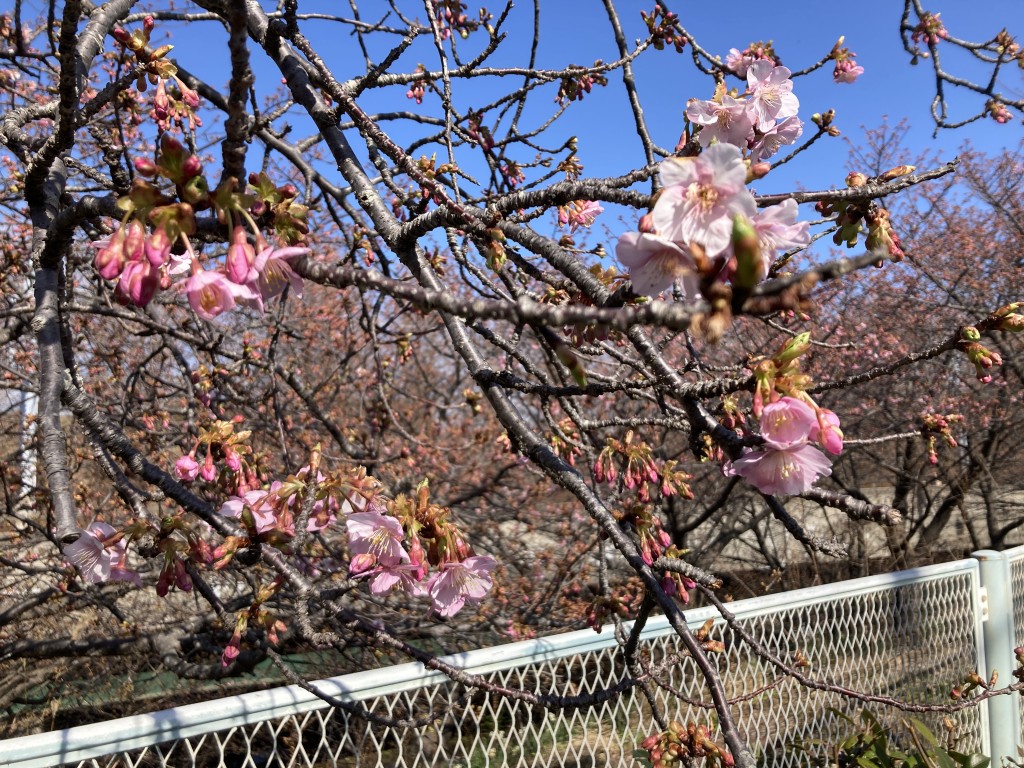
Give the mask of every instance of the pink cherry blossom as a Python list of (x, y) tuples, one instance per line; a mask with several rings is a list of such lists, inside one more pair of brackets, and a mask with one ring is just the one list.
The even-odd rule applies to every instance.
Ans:
[(125, 567), (126, 546), (122, 540), (110, 546), (104, 546), (104, 541), (115, 535), (117, 531), (108, 524), (96, 521), (81, 532), (78, 540), (65, 546), (63, 552), (67, 560), (76, 567), (83, 579), (90, 583), (100, 583), (108, 581), (127, 581), (141, 587), (141, 579), (136, 573)]
[(303, 287), (303, 279), (292, 270), (289, 260), (297, 256), (309, 254), (311, 249), (300, 247), (290, 247), (275, 249), (268, 246), (255, 257), (254, 268), (258, 276), (256, 283), (263, 302), (283, 293), (286, 287), (290, 285), (295, 296), (301, 299)]
[(683, 280), (683, 288), (687, 297), (695, 297), (697, 293), (696, 267), (691, 255), (686, 247), (654, 235), (637, 232), (626, 232), (620, 236), (616, 249), (616, 257), (628, 270), (634, 293), (653, 296), (669, 288), (678, 279)]
[(276, 511), (273, 506), (270, 494), (264, 490), (255, 490), (245, 493), (243, 497), (232, 496), (221, 506), (219, 513), (224, 516), (228, 516), (240, 519), (245, 507), (249, 508), (254, 520), (257, 533), (264, 533), (277, 527), (278, 520)]
[(745, 185), (747, 169), (739, 149), (731, 144), (720, 143), (710, 146), (696, 158), (669, 158), (661, 164), (660, 177), (664, 187), (652, 212), (652, 220), (660, 236), (668, 240), (689, 244), (698, 243), (703, 246), (708, 257), (714, 257), (723, 252), (730, 244), (734, 216), (740, 214), (752, 219), (756, 212), (756, 203)]
[(366, 511), (350, 514), (346, 519), (346, 524), (351, 554), (355, 555), (366, 553), (374, 555), (381, 567), (391, 567), (408, 561), (409, 557), (402, 544), (404, 532), (398, 520), (392, 517), (383, 515), (372, 508)]
[(427, 583), (426, 587), (431, 597), (434, 610), (442, 617), (451, 617), (461, 610), (466, 602), (475, 602), (484, 598), (491, 588), (493, 583), (490, 573), (496, 566), (496, 560), (487, 556), (473, 556), (462, 561), (443, 564), (440, 569)]
[(785, 397), (764, 407), (760, 419), (760, 432), (766, 443), (763, 448), (746, 451), (743, 456), (723, 466), (725, 474), (742, 476), (763, 494), (796, 495), (809, 489), (819, 477), (831, 475), (831, 464), (826, 456), (816, 448), (806, 444), (813, 430), (818, 428), (818, 417), (813, 408), (805, 402), (792, 397)]
[(199, 465), (192, 454), (185, 454), (176, 461), (174, 471), (177, 478), (187, 482), (193, 482), (199, 474)]
[(257, 295), (251, 287), (240, 285), (230, 280), (221, 271), (201, 270), (192, 275), (186, 283), (184, 289), (189, 302), (196, 314), (207, 320), (212, 320), (224, 312), (234, 308), (237, 300), (251, 300)]
[(782, 146), (791, 145), (803, 134), (803, 123), (797, 116), (791, 116), (777, 123), (764, 132), (759, 132), (754, 140), (750, 144), (750, 158), (753, 163), (757, 163), (776, 154)]
[(558, 221), (561, 226), (569, 226), (571, 233), (575, 233), (580, 227), (589, 228), (593, 223), (598, 215), (604, 211), (603, 207), (595, 201), (583, 200), (572, 202), (558, 208)]
[(766, 269), (777, 256), (779, 251), (785, 251), (806, 246), (810, 243), (809, 222), (797, 222), (798, 208), (796, 201), (791, 198), (779, 204), (760, 210), (751, 222), (758, 236), (762, 257), (765, 262)]
[(760, 418), (760, 430), (766, 444), (772, 449), (783, 450), (806, 443), (813, 427), (817, 425), (817, 418), (814, 410), (807, 403), (792, 397), (783, 397), (776, 401), (765, 406)]
[(864, 68), (857, 64), (852, 58), (841, 61), (837, 60), (833, 71), (834, 82), (851, 84), (855, 82), (858, 77), (864, 73)]
[(425, 585), (420, 582), (420, 567), (411, 563), (400, 563), (387, 566), (382, 565), (370, 572), (369, 588), (371, 593), (375, 595), (382, 595), (388, 593), (396, 586), (400, 586), (403, 591), (414, 597), (421, 597), (427, 594)]
[(714, 141), (732, 144), (741, 147), (746, 147), (748, 141), (753, 135), (753, 123), (746, 109), (746, 102), (724, 95), (721, 102), (690, 100), (685, 111), (686, 116), (693, 124), (702, 126), (698, 139), (702, 147), (707, 147)]
[(771, 61), (761, 60), (750, 65), (747, 71), (748, 88), (750, 95), (747, 105), (752, 120), (760, 131), (767, 131), (774, 125), (775, 121), (796, 115), (799, 108), (799, 99), (792, 93), (793, 83), (789, 78), (791, 73), (787, 67), (775, 66)]
[(742, 476), (762, 493), (772, 495), (794, 495), (802, 493), (809, 489), (820, 476), (827, 476), (831, 474), (831, 464), (825, 455), (815, 447), (805, 444), (797, 447), (781, 450), (772, 449), (751, 451), (733, 462), (725, 469), (726, 474)]
[(749, 66), (758, 59), (753, 55), (745, 53), (736, 48), (731, 48), (726, 58), (726, 66), (738, 76), (742, 78), (746, 77)]

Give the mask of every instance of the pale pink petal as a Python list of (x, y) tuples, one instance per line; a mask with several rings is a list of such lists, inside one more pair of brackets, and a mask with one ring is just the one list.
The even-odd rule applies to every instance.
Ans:
[(628, 270), (634, 292), (645, 295), (654, 296), (671, 287), (677, 279), (683, 279), (685, 292), (688, 297), (696, 296), (696, 267), (691, 255), (684, 247), (654, 235), (637, 232), (627, 232), (620, 236), (616, 249), (616, 257)]
[(827, 476), (831, 474), (831, 464), (825, 455), (814, 446), (803, 445), (789, 450), (763, 450), (751, 451), (731, 463), (726, 473), (741, 476), (761, 492), (770, 495), (794, 495), (802, 493), (809, 489), (820, 476)]
[(783, 450), (806, 443), (813, 427), (817, 426), (817, 418), (814, 410), (803, 401), (790, 397), (785, 397), (764, 407), (760, 420), (760, 431), (768, 446), (775, 449)]

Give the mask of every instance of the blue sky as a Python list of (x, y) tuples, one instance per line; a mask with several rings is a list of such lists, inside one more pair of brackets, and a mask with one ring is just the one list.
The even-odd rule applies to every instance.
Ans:
[[(855, 4), (799, 1), (768, 7), (765, 3), (734, 2), (723, 15), (724, 3), (671, 2), (683, 24), (707, 50), (720, 55), (758, 39), (772, 40), (787, 67), (801, 69), (826, 54), (841, 34), (866, 71), (855, 85), (834, 84), (829, 65), (794, 84), (805, 123), (812, 112), (837, 109), (836, 123), (848, 140), (857, 141), (866, 127), (907, 118), (911, 127), (909, 138), (915, 148), (932, 148), (950, 159), (968, 138), (977, 147), (992, 151), (1016, 145), (1022, 133), (1019, 121), (1001, 126), (986, 118), (958, 131), (944, 131), (935, 139), (929, 110), (934, 80), (929, 62), (912, 67), (899, 41), (898, 26), (903, 3), (896, 0), (861, 0)], [(559, 136), (577, 135), (586, 175), (604, 176), (625, 172), (643, 163), (620, 75), (613, 73), (606, 88), (599, 88), (568, 111), (551, 132)], [(693, 70), (689, 52), (651, 51), (636, 61), (636, 77), (647, 119), (657, 144), (672, 149), (680, 133), (687, 98), (710, 98), (711, 81)], [(552, 68), (616, 58), (614, 42), (600, 0), (540, 1), (539, 66)], [(940, 12), (951, 34), (971, 40), (987, 40), (1003, 27), (1024, 35), (1024, 0), (927, 0), (927, 8)], [(796, 186), (808, 189), (842, 185), (847, 169), (848, 144), (841, 139), (824, 138), (791, 168), (781, 169), (759, 184), (758, 191), (778, 191)], [(175, 56), (195, 72), (227, 71), (227, 52), (222, 27), (208, 23), (174, 35)], [(341, 79), (357, 74), (361, 62), (354, 39), (338, 32), (338, 27), (308, 22), (304, 29)], [(533, 9), (530, 0), (518, 0), (506, 28), (510, 36), (488, 64), (527, 65)], [(371, 109), (408, 109), (441, 115), (437, 96), (428, 96), (421, 107), (404, 97), (404, 86), (368, 94), (363, 102)], [(495, 84), (478, 79), (455, 84), (455, 104), (464, 109), (493, 96)], [(400, 58), (396, 70), (412, 71), (418, 62), (437, 69), (437, 53), (425, 37)], [(639, 14), (649, 3), (626, 0), (618, 4), (629, 42), (646, 32)], [(555, 86), (535, 96), (523, 128), (544, 119), (552, 112)], [(1024, 77), (1018, 68), (1008, 68), (1001, 82), (1009, 94), (1024, 95)], [(360, 5), (363, 20), (385, 15), (386, 4), (376, 0)], [(980, 106), (979, 97), (953, 94), (954, 109), (973, 110)], [(340, 4), (333, 2), (300, 2), (301, 11), (335, 11)], [(255, 54), (257, 76), (275, 86), (279, 81)], [(419, 3), (406, 3), (413, 16), (424, 17)], [(477, 49), (472, 38), (459, 46), (465, 52)], [(954, 69), (961, 60), (948, 54), (946, 64)], [(474, 15), (479, 0), (466, 3)], [(374, 55), (382, 56), (387, 47), (383, 42)]]
[[(724, 56), (731, 46), (741, 48), (753, 40), (772, 39), (785, 64), (796, 71), (825, 55), (841, 34), (866, 71), (855, 85), (834, 84), (830, 65), (794, 83), (805, 124), (812, 112), (837, 109), (836, 123), (847, 140), (858, 142), (863, 128), (906, 119), (911, 127), (908, 138), (914, 150), (931, 149), (950, 160), (967, 139), (986, 152), (1016, 146), (1022, 135), (1020, 120), (1002, 126), (987, 118), (957, 131), (942, 131), (936, 139), (929, 109), (935, 81), (928, 61), (912, 67), (900, 43), (898, 27), (903, 3), (898, 0), (867, 0), (846, 4), (799, 0), (784, 5), (744, 2), (730, 4), (674, 1), (682, 23), (708, 51)], [(619, 73), (613, 73), (606, 88), (597, 88), (556, 123), (544, 145), (556, 145), (555, 137), (577, 136), (586, 176), (622, 174), (644, 164)], [(656, 143), (671, 149), (680, 135), (687, 98), (710, 98), (712, 82), (695, 71), (688, 52), (651, 51), (636, 60), (636, 77), (645, 113)], [(541, 31), (538, 67), (555, 68), (617, 58), (614, 42), (601, 0), (540, 0)], [(1002, 27), (1024, 35), (1024, 0), (927, 0), (926, 7), (940, 13), (952, 35), (971, 40), (988, 40)], [(841, 187), (848, 169), (848, 142), (825, 137), (795, 162), (776, 171), (756, 185), (759, 192)], [(183, 65), (217, 83), (227, 78), (226, 36), (221, 25), (208, 23), (174, 35), (175, 53)], [(305, 21), (303, 28), (341, 80), (360, 74), (362, 62), (354, 39), (334, 25)], [(507, 25), (508, 38), (488, 65), (527, 66), (534, 4), (528, 0), (518, 0)], [(406, 98), (404, 86), (369, 92), (361, 98), (366, 110), (412, 110), (442, 116), (438, 97), (429, 94), (421, 107)], [(472, 79), (455, 84), (454, 102), (463, 111), (492, 97), (511, 83)], [(431, 40), (423, 37), (402, 55), (393, 71), (412, 71), (419, 62), (435, 70), (439, 63)], [(554, 85), (534, 95), (521, 126), (524, 130), (539, 124), (553, 112)], [(618, 3), (628, 42), (646, 33), (639, 14), (649, 3), (624, 0)], [(981, 98), (952, 93), (953, 116), (967, 116), (981, 107)], [(1008, 67), (1000, 85), (1011, 95), (1024, 95), (1022, 70)], [(280, 80), (257, 51), (252, 61), (264, 88), (276, 87)], [(363, 20), (380, 19), (388, 7), (379, 0), (360, 4)], [(944, 64), (964, 75), (976, 74), (963, 59), (948, 53)], [(300, 11), (335, 11), (342, 3), (300, 2)], [(297, 136), (311, 133), (312, 126), (296, 110), (292, 117)], [(483, 43), (483, 36), (459, 43), (465, 59)], [(424, 18), (420, 2), (402, 3), (413, 17)], [(395, 41), (392, 37), (371, 52), (378, 60)], [(532, 160), (532, 151), (523, 149), (515, 159)], [(399, 129), (394, 137), (402, 144), (408, 137)], [(467, 2), (473, 15), (481, 0)], [(353, 136), (353, 145), (362, 152), (362, 141)]]

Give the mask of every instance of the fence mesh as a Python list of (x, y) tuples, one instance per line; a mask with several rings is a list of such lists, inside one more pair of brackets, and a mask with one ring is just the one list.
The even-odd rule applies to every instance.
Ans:
[[(1013, 623), (1015, 634), (1015, 646), (1024, 645), (1024, 547), (1018, 547), (1006, 553), (1009, 561), (1013, 607)], [(1018, 733), (1024, 737), (1024, 706), (1018, 706), (1019, 725), (1020, 729)]]
[[(648, 702), (637, 688), (592, 708), (550, 712), (446, 682), (362, 701), (369, 710), (395, 719), (435, 712), (435, 723), (419, 730), (382, 727), (338, 710), (320, 709), (73, 764), (85, 768), (141, 768), (150, 766), (252, 768), (483, 766), (635, 766), (633, 752), (654, 727)], [(816, 597), (777, 609), (735, 610), (743, 628), (770, 652), (791, 663), (799, 652), (809, 661), (806, 674), (839, 687), (892, 696), (916, 703), (949, 703), (948, 688), (966, 672), (979, 668), (975, 599), (977, 571), (964, 569), (936, 578)], [(862, 705), (834, 692), (808, 691), (751, 651), (727, 626), (719, 623), (713, 634), (725, 643), (725, 652), (715, 656), (741, 728), (764, 766), (812, 765), (814, 753), (793, 749), (794, 742), (818, 739), (830, 744), (852, 731), (837, 712), (855, 713)], [(581, 694), (612, 686), (623, 674), (619, 649), (614, 646), (489, 673), (487, 678), (499, 685), (546, 693)], [(683, 654), (678, 637), (664, 632), (641, 643), (644, 665), (664, 670), (652, 676), (655, 699), (669, 719), (714, 723), (699, 672)], [(971, 708), (954, 717), (960, 750), (982, 749), (982, 712)], [(872, 711), (898, 731), (900, 712), (876, 705)], [(946, 732), (936, 717), (921, 717), (941, 738)], [(1014, 570), (1014, 588), (1024, 587), (1023, 569)]]

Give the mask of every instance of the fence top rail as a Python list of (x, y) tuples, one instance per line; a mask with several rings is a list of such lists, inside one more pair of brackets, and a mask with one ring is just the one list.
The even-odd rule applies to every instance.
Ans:
[(1019, 560), (1024, 560), (1024, 545), (1019, 545), (1021, 546), (1014, 547), (1004, 551), (1003, 554), (1008, 561), (1015, 562)]
[[(135, 716), (1, 741), (0, 768), (31, 768), (81, 760), (173, 740), (326, 708), (324, 701), (298, 686), (286, 686), (247, 693)], [(976, 580), (979, 565), (973, 558), (736, 601), (729, 604), (729, 610), (741, 619), (782, 612), (793, 608), (947, 578), (960, 573), (971, 573)], [(442, 661), (472, 674), (483, 674), (601, 650), (617, 645), (613, 625), (606, 625), (601, 633), (586, 629), (444, 656)], [(425, 668), (420, 662), (412, 662), (320, 680), (313, 683), (321, 692), (346, 701), (360, 701), (441, 683), (448, 679), (443, 673)], [(650, 618), (641, 636), (646, 641), (669, 635), (673, 630), (663, 615)], [(713, 605), (685, 612), (692, 627), (720, 617)]]

